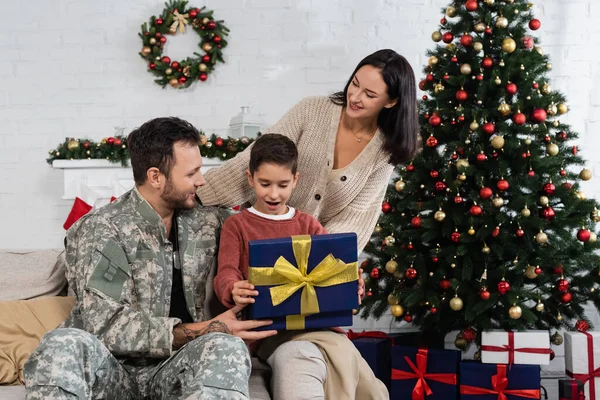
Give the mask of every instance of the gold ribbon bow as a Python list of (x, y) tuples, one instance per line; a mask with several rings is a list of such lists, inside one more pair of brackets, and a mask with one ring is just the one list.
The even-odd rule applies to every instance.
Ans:
[(315, 287), (324, 287), (337, 285), (358, 280), (358, 269), (357, 262), (347, 263), (335, 258), (332, 254), (328, 255), (308, 274), (308, 260), (311, 248), (311, 237), (308, 235), (292, 236), (292, 248), (298, 269), (282, 256), (278, 258), (273, 268), (257, 267), (249, 267), (249, 281), (256, 286), (271, 286), (270, 291), (273, 305), (277, 306), (294, 294), (298, 290), (302, 289), (300, 316), (304, 316), (319, 313), (320, 311)]
[(189, 24), (188, 23), (187, 19), (190, 15), (188, 13), (184, 14), (180, 14), (176, 9), (173, 13), (175, 20), (172, 24), (170, 28), (171, 31), (176, 31), (177, 27), (179, 27), (179, 29), (180, 33), (184, 33), (185, 29), (185, 25)]

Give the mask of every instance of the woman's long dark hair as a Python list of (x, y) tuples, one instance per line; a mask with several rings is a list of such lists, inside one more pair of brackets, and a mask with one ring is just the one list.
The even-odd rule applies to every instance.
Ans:
[(390, 156), (389, 162), (394, 165), (404, 163), (416, 155), (418, 148), (418, 122), (415, 75), (412, 68), (406, 59), (394, 51), (389, 49), (379, 50), (363, 59), (354, 70), (343, 90), (330, 95), (330, 100), (337, 105), (347, 106), (347, 96), (348, 88), (356, 72), (365, 65), (370, 65), (380, 69), (384, 81), (387, 86), (387, 93), (391, 100), (397, 99), (397, 103), (392, 108), (383, 108), (378, 117), (378, 126), (384, 137), (384, 149)]

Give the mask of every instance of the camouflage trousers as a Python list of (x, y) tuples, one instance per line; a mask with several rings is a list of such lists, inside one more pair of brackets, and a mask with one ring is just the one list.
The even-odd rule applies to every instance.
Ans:
[(248, 382), (251, 370), (251, 364), (247, 347), (241, 339), (223, 333), (212, 333), (198, 338), (187, 344), (167, 360), (147, 360), (149, 365), (139, 366), (140, 362), (132, 364), (118, 361), (95, 336), (79, 329), (67, 328), (52, 331), (45, 335), (37, 349), (33, 352), (24, 367), (24, 373), (28, 400), (56, 399), (116, 399), (120, 400), (135, 399), (248, 399)]

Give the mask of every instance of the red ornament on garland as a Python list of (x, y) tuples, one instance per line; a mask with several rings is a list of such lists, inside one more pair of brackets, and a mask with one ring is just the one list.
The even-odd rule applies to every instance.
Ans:
[(215, 140), (215, 144), (217, 147), (221, 147), (223, 144), (223, 139), (219, 137)]
[(577, 236), (578, 240), (585, 242), (589, 241), (589, 240), (591, 236), (590, 231), (584, 228), (583, 228), (578, 231)]
[(458, 122), (462, 122), (460, 123), (464, 122), (465, 118), (464, 115), (461, 115), (457, 118)]
[(413, 250), (414, 246), (412, 243), (413, 242), (409, 242), (408, 246), (407, 244), (407, 249), (409, 250)]
[(415, 268), (411, 267), (409, 267), (405, 272), (405, 277), (409, 279), (415, 279), (417, 276), (417, 271)]
[(426, 141), (426, 145), (429, 147), (436, 147), (438, 144), (438, 139), (433, 136), (429, 136)]
[(454, 55), (451, 59), (452, 64), (453, 63), (457, 63), (458, 62), (458, 58), (455, 56)]
[(413, 164), (410, 164), (406, 167), (408, 172), (411, 172), (415, 170), (415, 168)]
[(465, 7), (467, 10), (472, 12), (477, 10), (478, 6), (478, 4), (476, 0), (469, 0), (465, 3)]
[(453, 41), (454, 37), (452, 33), (451, 32), (447, 32), (442, 35), (442, 41), (445, 43), (450, 43)]
[(378, 279), (380, 276), (380, 272), (379, 268), (373, 268), (370, 273), (370, 277), (374, 279)]
[(432, 262), (437, 263), (439, 260), (439, 258), (435, 256), (432, 258)]
[(108, 137), (106, 141), (107, 144), (112, 145), (114, 144), (115, 140), (115, 138), (113, 137)]
[(468, 92), (462, 89), (461, 89), (457, 91), (455, 96), (458, 101), (466, 101), (468, 98)]
[(495, 131), (495, 127), (493, 123), (487, 122), (483, 124), (482, 128), (483, 132), (491, 136), (494, 132)]
[(516, 236), (520, 238), (524, 236), (525, 233), (523, 229), (522, 228), (518, 228), (516, 232)]
[(562, 141), (566, 141), (567, 139), (567, 133), (563, 131), (562, 131), (557, 134), (557, 138)]
[(387, 213), (391, 211), (392, 208), (390, 204), (386, 201), (385, 200), (382, 204), (382, 211), (383, 213)]
[(460, 196), (455, 196), (454, 200), (455, 204), (459, 204), (463, 202), (463, 198)]
[(482, 289), (479, 294), (481, 299), (484, 300), (488, 300), (490, 297), (491, 296), (490, 292), (486, 289)]
[(177, 69), (178, 69), (180, 65), (179, 62), (175, 61), (174, 60), (171, 64), (172, 68)]
[(211, 61), (211, 57), (208, 55), (204, 55), (202, 58), (202, 62), (205, 63), (209, 63)]
[(550, 352), (550, 360), (553, 360), (555, 358), (555, 354), (554, 350), (551, 349)]
[(510, 284), (506, 281), (503, 279), (502, 281), (498, 283), (498, 292), (503, 295), (507, 293), (510, 289)]
[(533, 18), (535, 19), (530, 20), (529, 24), (529, 28), (534, 31), (539, 29), (541, 25), (541, 24), (540, 20)]
[(463, 46), (467, 47), (472, 45), (473, 39), (471, 35), (466, 34), (461, 37), (460, 42)]
[(437, 313), (437, 308), (433, 306), (430, 308), (430, 312), (433, 314)]
[(165, 56), (164, 56), (159, 60), (163, 63), (169, 65), (171, 63), (171, 59), (169, 57)]
[(534, 170), (530, 169), (528, 172), (528, 176), (532, 177), (536, 175), (535, 174)]
[(199, 80), (204, 81), (206, 81), (208, 77), (209, 76), (205, 73), (201, 73), (199, 76)]
[(547, 115), (546, 111), (544, 109), (538, 108), (533, 110), (531, 117), (532, 121), (536, 123), (541, 123), (545, 122)]
[(507, 180), (502, 179), (497, 182), (497, 187), (500, 191), (504, 191), (508, 190), (509, 186), (509, 184)]
[(443, 75), (443, 79), (446, 80), (448, 80), (450, 77), (447, 73)]
[(516, 84), (512, 83), (508, 83), (506, 86), (506, 91), (509, 95), (513, 95), (516, 94), (518, 89), (517, 88)]
[(451, 235), (451, 240), (456, 243), (458, 243), (460, 240), (460, 233), (458, 232), (453, 232)]
[(115, 146), (121, 146), (122, 144), (122, 140), (119, 138), (115, 138), (114, 143)]
[(482, 162), (487, 160), (487, 155), (486, 157), (485, 153), (481, 152), (476, 156), (477, 161)]
[(572, 153), (573, 155), (577, 155), (578, 148), (576, 147), (578, 146), (573, 146), (572, 149)]
[(553, 218), (555, 217), (555, 212), (553, 208), (551, 207), (546, 207), (542, 209), (540, 213), (543, 218), (549, 221)]
[[(425, 90), (426, 81), (425, 80), (421, 80), (418, 85), (420, 90)], [(428, 118), (427, 113), (425, 118)]]
[(215, 21), (209, 21), (207, 25), (206, 25), (208, 29), (212, 29), (211, 30), (216, 28), (216, 26), (217, 26)]
[(569, 287), (569, 283), (566, 279), (562, 278), (556, 282), (556, 286), (559, 291), (561, 292), (565, 292), (567, 291)]
[(488, 199), (492, 197), (493, 193), (491, 188), (487, 187), (482, 187), (484, 188), (481, 188), (479, 193), (481, 199)]
[(474, 205), (470, 207), (469, 213), (473, 216), (478, 216), (482, 214), (483, 210), (479, 205)]
[(435, 190), (438, 192), (442, 192), (446, 190), (447, 186), (444, 182), (440, 181), (439, 181), (435, 183)]
[(581, 332), (585, 332), (589, 330), (590, 327), (588, 322), (584, 320), (578, 320), (576, 323), (575, 327), (577, 331)]
[(149, 65), (149, 69), (154, 70), (156, 68), (156, 64), (154, 63), (150, 63)]
[(90, 142), (89, 141), (85, 141), (83, 144), (84, 149), (88, 149), (90, 145)]
[(542, 270), (539, 266), (537, 266), (534, 271), (536, 274), (537, 275), (543, 274), (542, 273), (543, 271)]
[(156, 24), (158, 25), (162, 25), (163, 23), (163, 22), (162, 18), (157, 18), (155, 21)]
[(429, 124), (434, 127), (436, 127), (440, 125), (441, 123), (441, 119), (436, 113), (429, 118)]
[(410, 223), (413, 228), (420, 228), (421, 226), (421, 218), (418, 216), (416, 216), (411, 219), (411, 223)]
[(429, 73), (430, 74), (427, 74), (425, 79), (427, 83), (428, 82), (433, 82), (435, 79), (433, 74)]
[(550, 183), (546, 183), (543, 187), (543, 191), (548, 195), (553, 195), (556, 189), (555, 185), (553, 183), (549, 182)]
[(440, 288), (445, 291), (450, 289), (452, 286), (452, 284), (450, 280), (446, 279), (442, 279), (439, 284)]
[(493, 59), (489, 57), (484, 57), (482, 61), (481, 66), (486, 69), (489, 69), (493, 67)]
[(191, 10), (190, 12), (189, 10), (189, 14), (188, 12), (190, 18), (196, 18), (197, 14), (196, 10)]
[(546, 143), (550, 143), (551, 141), (551, 140), (550, 136), (546, 134), (544, 138), (544, 140)]
[(562, 264), (559, 264), (554, 267), (553, 268), (553, 272), (556, 274), (562, 274), (563, 272), (563, 268)]
[(492, 231), (492, 236), (495, 237), (497, 237), (500, 233), (500, 229), (501, 228), (497, 227)]
[(165, 44), (167, 40), (167, 38), (163, 36), (159, 38), (159, 40), (161, 44)]
[(513, 122), (517, 125), (524, 125), (526, 122), (526, 118), (525, 114), (519, 112), (519, 113), (514, 114), (512, 120), (513, 118)]
[(216, 43), (221, 43), (222, 39), (220, 36), (216, 35), (213, 37), (213, 41)]
[(567, 172), (565, 171), (567, 170), (561, 169), (559, 172), (560, 175), (564, 177), (565, 175), (566, 177)]
[(432, 170), (430, 173), (431, 178), (435, 178), (434, 179), (438, 178), (439, 174), (440, 173), (436, 170)]
[(561, 301), (564, 303), (568, 303), (572, 301), (572, 294), (568, 292), (561, 294)]

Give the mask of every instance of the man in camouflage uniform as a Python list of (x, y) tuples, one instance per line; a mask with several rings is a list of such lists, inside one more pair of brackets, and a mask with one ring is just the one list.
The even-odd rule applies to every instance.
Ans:
[(230, 310), (209, 321), (205, 321), (206, 281), (216, 262), (217, 239), (223, 220), (217, 209), (204, 207), (197, 203), (195, 191), (203, 182), (198, 131), (188, 123), (176, 118), (157, 118), (146, 123), (131, 133), (128, 140), (136, 187), (112, 203), (83, 217), (67, 232), (66, 255), (69, 290), (77, 301), (72, 313), (62, 326), (45, 336), (24, 367), (28, 399), (247, 399), (251, 366), (247, 348), (243, 340), (254, 340), (273, 335), (275, 331), (261, 332), (248, 331), (269, 322), (237, 321), (238, 308)]

